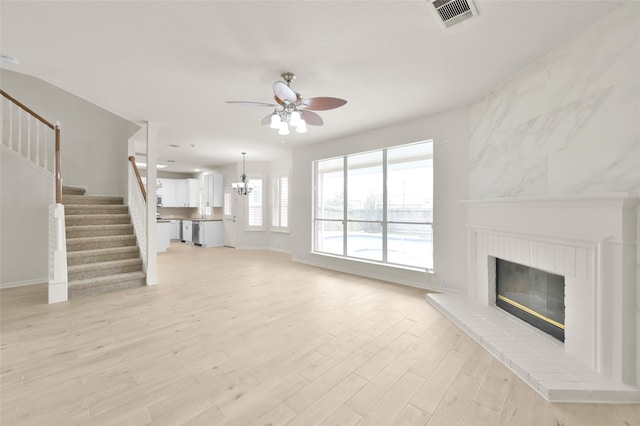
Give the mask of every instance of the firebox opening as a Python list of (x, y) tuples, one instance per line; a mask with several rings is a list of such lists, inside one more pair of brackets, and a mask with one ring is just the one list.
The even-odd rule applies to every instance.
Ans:
[(496, 258), (496, 306), (523, 320), (563, 342), (565, 333), (564, 277), (559, 275), (549, 273), (538, 269)]

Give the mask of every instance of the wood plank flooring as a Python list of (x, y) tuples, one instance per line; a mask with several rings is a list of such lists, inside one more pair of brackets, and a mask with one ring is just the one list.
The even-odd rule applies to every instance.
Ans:
[(169, 252), (158, 255), (160, 284), (48, 306), (45, 285), (1, 290), (0, 379), (1, 425), (342, 425), (557, 425), (572, 426), (601, 425), (640, 426), (640, 405), (550, 404), (424, 301), (426, 291), (330, 271), (291, 262), (288, 255), (268, 251), (221, 248), (203, 249), (184, 244), (172, 244)]

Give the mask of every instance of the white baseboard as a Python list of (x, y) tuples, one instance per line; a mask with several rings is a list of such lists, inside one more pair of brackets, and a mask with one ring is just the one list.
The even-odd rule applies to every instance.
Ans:
[(0, 283), (0, 289), (18, 287), (37, 284), (47, 284), (48, 280), (47, 278), (42, 278), (40, 279), (31, 280), (12, 282), (8, 282)]

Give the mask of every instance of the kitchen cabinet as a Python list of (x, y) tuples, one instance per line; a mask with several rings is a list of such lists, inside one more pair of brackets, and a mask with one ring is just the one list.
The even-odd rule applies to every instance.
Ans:
[[(218, 247), (223, 245), (222, 236), (222, 221), (198, 221), (198, 239), (197, 237), (198, 244), (204, 247)], [(193, 228), (195, 231), (196, 227)]]
[(162, 203), (163, 207), (199, 207), (199, 189), (198, 180), (194, 179), (161, 179), (162, 186)]
[(170, 240), (181, 240), (181, 229), (182, 225), (181, 220), (170, 220)]
[(203, 207), (223, 207), (223, 175), (217, 174), (210, 174), (204, 176), (203, 201)]
[(156, 232), (157, 248), (157, 252), (165, 252), (169, 248), (170, 242), (170, 226), (171, 224), (167, 221), (157, 222)]
[(182, 241), (191, 243), (192, 241), (192, 221), (188, 220), (182, 220)]

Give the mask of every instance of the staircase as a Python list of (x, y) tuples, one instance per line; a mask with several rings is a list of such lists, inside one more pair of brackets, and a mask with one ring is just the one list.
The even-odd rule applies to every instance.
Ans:
[(100, 196), (86, 196), (84, 188), (63, 186), (62, 197), (65, 207), (68, 277), (68, 295), (69, 299), (111, 292), (118, 290), (142, 286), (145, 284), (145, 275), (128, 209), (122, 197)]

